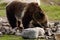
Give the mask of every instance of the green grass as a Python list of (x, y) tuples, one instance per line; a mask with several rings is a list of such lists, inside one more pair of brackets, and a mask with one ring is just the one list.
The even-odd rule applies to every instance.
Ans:
[(13, 35), (5, 35), (1, 37), (0, 36), (0, 40), (23, 40), (22, 37)]
[(6, 16), (6, 11), (4, 10), (0, 10), (0, 15), (1, 17)]
[(53, 0), (56, 2), (60, 2), (60, 0)]
[[(33, 40), (33, 39), (24, 39), (20, 36), (10, 35), (2, 35), (4, 36), (0, 37), (0, 40)], [(42, 40), (46, 40), (44, 39), (39, 39)], [(35, 38), (34, 40), (37, 40)]]
[(2, 10), (6, 8), (7, 3), (1, 3), (0, 6), (0, 10)]
[(60, 6), (56, 5), (49, 5), (43, 4), (45, 5), (41, 5), (42, 10), (46, 13), (47, 16), (48, 14), (48, 19), (51, 20), (60, 20)]

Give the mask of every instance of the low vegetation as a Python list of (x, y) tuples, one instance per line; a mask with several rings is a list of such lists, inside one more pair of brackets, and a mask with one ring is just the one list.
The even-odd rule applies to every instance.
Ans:
[(0, 10), (0, 17), (2, 17), (6, 16), (6, 11), (4, 10)]
[(56, 5), (49, 5), (43, 4), (45, 5), (41, 5), (42, 10), (46, 13), (47, 16), (48, 14), (48, 19), (51, 20), (60, 20), (60, 6)]
[(0, 36), (0, 40), (23, 40), (22, 37), (18, 36), (10, 35), (5, 35), (1, 37)]

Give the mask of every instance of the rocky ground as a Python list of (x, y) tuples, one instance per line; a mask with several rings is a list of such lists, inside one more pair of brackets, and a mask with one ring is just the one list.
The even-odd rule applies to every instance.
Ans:
[(6, 17), (2, 17), (1, 23), (2, 21), (2, 26), (10, 26)]
[[(20, 35), (19, 31), (17, 29), (17, 32), (14, 28), (14, 30), (9, 28), (11, 27), (10, 26), (6, 17), (0, 17), (0, 28), (3, 27), (7, 28), (1, 32), (5, 33), (4, 32), (6, 33), (4, 34), (10, 34), (8, 33), (14, 34), (15, 32), (15, 35)], [(59, 24), (58, 26), (60, 27), (60, 23), (60, 22), (51, 22), (50, 24), (53, 26), (54, 26), (54, 23), (58, 23), (56, 24), (55, 25)], [(1, 37), (2, 35), (2, 33), (0, 32)], [(1, 18), (2, 18), (2, 19), (1, 20)], [(60, 32), (60, 29), (59, 30)], [(1, 30), (0, 29), (0, 31), (1, 31)]]

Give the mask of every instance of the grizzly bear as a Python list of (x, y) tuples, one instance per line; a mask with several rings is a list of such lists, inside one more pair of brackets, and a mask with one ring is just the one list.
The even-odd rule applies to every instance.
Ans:
[[(8, 6), (7, 4), (6, 11), (6, 15), (9, 22), (12, 28), (19, 27), (21, 28), (21, 23), (25, 29), (28, 28), (29, 28), (30, 21), (33, 20), (32, 24), (36, 27), (38, 27), (36, 26), (40, 27), (44, 26), (42, 27), (47, 27), (47, 18), (45, 14), (42, 10), (38, 4), (38, 3), (33, 2), (29, 3), (25, 3), (18, 1), (20, 2), (16, 1), (11, 2)], [(41, 26), (41, 25), (42, 25), (43, 26)]]

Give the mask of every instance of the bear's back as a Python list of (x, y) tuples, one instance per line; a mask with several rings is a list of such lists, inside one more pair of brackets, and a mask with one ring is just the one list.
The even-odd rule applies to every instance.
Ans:
[(20, 16), (21, 18), (22, 12), (27, 5), (27, 3), (17, 2), (19, 1), (14, 1), (10, 3), (9, 3), (6, 8), (6, 9), (14, 14), (15, 14), (15, 15), (19, 20)]

